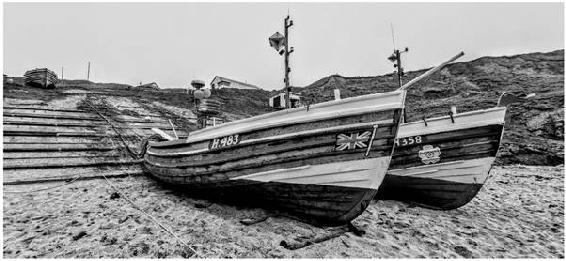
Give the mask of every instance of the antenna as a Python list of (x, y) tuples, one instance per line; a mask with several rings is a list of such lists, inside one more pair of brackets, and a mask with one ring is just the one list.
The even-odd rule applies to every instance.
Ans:
[(395, 50), (396, 49), (395, 44), (395, 40), (394, 29), (393, 24), (391, 21), (390, 25), (392, 36), (393, 50)]

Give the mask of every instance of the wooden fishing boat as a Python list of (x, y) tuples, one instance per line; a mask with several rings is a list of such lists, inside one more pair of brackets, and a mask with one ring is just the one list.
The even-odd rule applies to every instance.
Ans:
[(427, 208), (447, 210), (457, 208), (467, 203), (473, 199), (487, 179), (491, 168), (496, 156), (504, 129), (505, 107), (498, 107), (490, 109), (469, 112), (448, 116), (428, 119), (416, 122), (402, 124), (395, 142), (395, 150), (391, 164), (377, 197), (379, 199), (391, 199), (411, 202)]
[(483, 110), (473, 111), (441, 117), (426, 119), (421, 121), (401, 124), (395, 144), (395, 149), (390, 167), (376, 198), (381, 199), (392, 199), (410, 202), (430, 209), (448, 210), (457, 208), (466, 204), (474, 198), (488, 178), (502, 139), (505, 121), (506, 106), (522, 99), (533, 97), (534, 93), (520, 98), (504, 92), (499, 99), (497, 107)]
[(46, 68), (36, 69), (30, 70), (25, 72), (24, 77), (24, 81), (26, 85), (35, 87), (50, 88), (55, 88), (56, 83), (58, 82), (58, 78), (56, 74), (52, 71)]
[(275, 209), (281, 213), (307, 221), (329, 225), (339, 225), (350, 221), (362, 213), (377, 191), (388, 168), (405, 98), (405, 90), (387, 93), (366, 95), (316, 104), (309, 107), (288, 109), (206, 128), (191, 133), (187, 139), (157, 142), (149, 142), (144, 157), (144, 166), (151, 176), (158, 180), (184, 188), (187, 192), (245, 204), (251, 203)]

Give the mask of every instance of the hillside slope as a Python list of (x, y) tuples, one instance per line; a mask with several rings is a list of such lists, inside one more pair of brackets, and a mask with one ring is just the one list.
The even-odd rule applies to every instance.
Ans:
[[(406, 104), (407, 121), (421, 120), (423, 116), (430, 117), (447, 115), (451, 106), (456, 105), (459, 112), (495, 107), (499, 96), (503, 91), (517, 94), (536, 93), (535, 97), (522, 103), (510, 106), (506, 120), (506, 130), (498, 158), (498, 164), (557, 165), (564, 163), (564, 50), (558, 50), (553, 52), (524, 54), (506, 57), (484, 57), (468, 62), (454, 63), (412, 87), (408, 92)], [(84, 80), (63, 80), (56, 90), (45, 90), (20, 86), (23, 79), (15, 77), (15, 84), (4, 84), (4, 102), (8, 100), (40, 100), (46, 103), (55, 100), (61, 100), (70, 94), (88, 93), (109, 98), (109, 105), (116, 103), (130, 103), (147, 111), (171, 119), (174, 124), (185, 130), (191, 131), (195, 129), (194, 119), (194, 110), (193, 97), (182, 89), (142, 90), (129, 85), (108, 83), (94, 83)], [(333, 99), (333, 89), (340, 89), (343, 98), (371, 93), (392, 91), (397, 88), (396, 79), (394, 74), (372, 77), (346, 77), (335, 75), (325, 77), (305, 87), (292, 89), (311, 104)], [(278, 91), (224, 89), (213, 91), (213, 96), (223, 102), (224, 116), (227, 122), (273, 111), (268, 105), (268, 98)], [(109, 114), (136, 114), (137, 112), (125, 109), (110, 108)], [(424, 69), (406, 73), (405, 82), (425, 72)], [(89, 99), (86, 95), (81, 99)]]
[[(517, 94), (535, 92), (536, 96), (526, 102), (510, 106), (506, 120), (506, 130), (498, 158), (499, 164), (557, 165), (564, 163), (564, 50), (558, 50), (553, 52), (524, 54), (507, 57), (484, 57), (468, 62), (454, 63), (412, 87), (408, 92), (406, 104), (408, 121), (420, 120), (423, 116), (430, 117), (446, 115), (454, 104), (460, 112), (489, 108), (495, 106), (502, 91)], [(395, 74), (373, 77), (346, 77), (334, 75), (323, 78), (301, 89), (300, 94), (311, 103), (333, 100), (333, 89), (340, 89), (342, 98), (378, 92), (392, 91), (397, 88)], [(405, 83), (427, 70), (421, 70), (406, 73)]]

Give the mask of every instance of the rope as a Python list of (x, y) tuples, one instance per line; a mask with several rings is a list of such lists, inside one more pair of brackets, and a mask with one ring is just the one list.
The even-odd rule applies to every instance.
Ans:
[(125, 140), (118, 130), (117, 129), (106, 116), (105, 116), (94, 107), (89, 101), (85, 99), (86, 104), (90, 107), (111, 126), (114, 131), (118, 136), (122, 142), (124, 146), (130, 155), (131, 156), (137, 159), (140, 159), (139, 155), (131, 150), (131, 149), (127, 144)]
[(72, 180), (65, 183), (59, 185), (46, 188), (34, 190), (24, 191), (7, 191), (5, 190), (2, 192), (7, 193), (31, 193), (36, 192), (53, 189), (56, 188), (72, 184), (82, 176), (79, 175)]
[(106, 177), (103, 173), (102, 174), (104, 178), (108, 184), (110, 186), (122, 197), (128, 201), (132, 206), (144, 214), (148, 217), (156, 224), (164, 230), (170, 234), (180, 243), (191, 250), (195, 256), (195, 257), (202, 256), (190, 245), (185, 242), (174, 233), (174, 232), (167, 228), (163, 225), (155, 218), (146, 212), (137, 205), (130, 199), (122, 193), (118, 191), (120, 190), (114, 186)]

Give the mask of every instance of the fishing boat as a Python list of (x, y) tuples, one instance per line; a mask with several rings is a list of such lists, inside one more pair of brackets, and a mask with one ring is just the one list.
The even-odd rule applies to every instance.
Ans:
[(144, 166), (151, 176), (163, 182), (183, 187), (188, 192), (207, 196), (211, 194), (235, 201), (258, 204), (270, 208), (274, 208), (281, 213), (307, 221), (330, 225), (339, 225), (350, 221), (362, 213), (376, 193), (388, 168), (393, 150), (393, 144), (400, 121), (401, 110), (404, 106), (405, 90), (387, 93), (366, 95), (316, 104), (309, 107), (288, 109), (209, 127), (192, 132), (187, 139), (156, 142), (149, 142), (144, 157)]
[(30, 70), (25, 72), (24, 77), (24, 81), (26, 85), (35, 87), (50, 88), (55, 88), (56, 83), (58, 82), (58, 78), (56, 74), (52, 71), (46, 68), (36, 69)]
[[(448, 116), (425, 119), (419, 121), (401, 124), (395, 143), (394, 153), (389, 169), (376, 198), (398, 200), (413, 203), (430, 209), (447, 210), (458, 208), (466, 204), (474, 198), (488, 178), (502, 139), (504, 129), (506, 106), (521, 99), (530, 98), (533, 94), (519, 98), (511, 94), (504, 93), (500, 96), (497, 106), (493, 108), (456, 114), (455, 106)], [(410, 82), (398, 89), (405, 90), (411, 86)], [(421, 77), (425, 77), (435, 72), (431, 70)], [(462, 52), (451, 60), (464, 55)], [(437, 68), (442, 68), (446, 63)]]
[(489, 109), (474, 111), (402, 124), (399, 130), (398, 137), (395, 141), (395, 150), (391, 164), (377, 197), (379, 199), (390, 199), (410, 202), (427, 208), (443, 210), (455, 209), (464, 205), (474, 198), (488, 177), (499, 147), (503, 133), (506, 107), (497, 107)]

